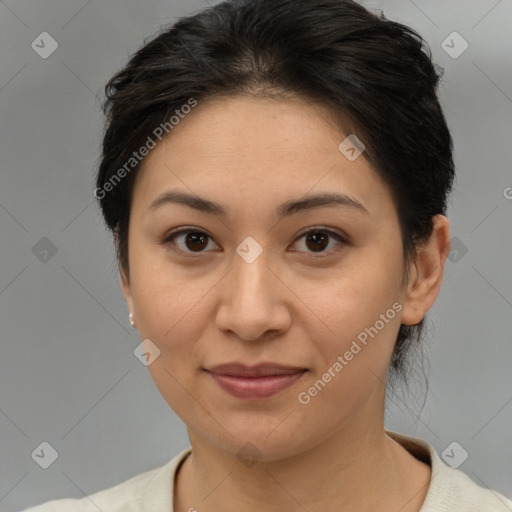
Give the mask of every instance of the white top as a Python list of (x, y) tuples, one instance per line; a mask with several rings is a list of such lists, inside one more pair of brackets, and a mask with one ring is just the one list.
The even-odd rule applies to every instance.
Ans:
[[(173, 512), (173, 493), (175, 476), (180, 465), (191, 452), (191, 446), (174, 457), (164, 466), (139, 474), (120, 484), (80, 499), (63, 499), (51, 501), (24, 511), (25, 512), (96, 512), (100, 510), (104, 512)], [(385, 431), (389, 436), (398, 442), (414, 456), (432, 467), (432, 474), (428, 492), (420, 512), (512, 512), (512, 502), (500, 493), (479, 486), (460, 470), (454, 469), (443, 462), (430, 444), (418, 438), (408, 436), (391, 431)]]

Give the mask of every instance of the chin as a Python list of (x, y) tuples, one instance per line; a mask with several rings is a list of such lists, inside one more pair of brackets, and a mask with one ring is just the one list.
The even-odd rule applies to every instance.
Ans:
[[(231, 437), (227, 432), (223, 431), (224, 436), (213, 438), (211, 430), (206, 433), (204, 431), (200, 436), (204, 442), (235, 457), (248, 466), (254, 465), (255, 462), (270, 462), (283, 460), (297, 455), (313, 447), (322, 441), (318, 438), (318, 443), (311, 439), (303, 439), (299, 441), (295, 437), (288, 429), (284, 429), (279, 433), (279, 426), (276, 430), (268, 429), (238, 429), (236, 433)], [(293, 428), (295, 432), (301, 429)], [(226, 430), (231, 431), (227, 426)]]

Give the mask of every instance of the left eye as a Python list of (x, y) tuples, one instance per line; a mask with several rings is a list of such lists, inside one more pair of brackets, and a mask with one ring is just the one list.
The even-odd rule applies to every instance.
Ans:
[[(199, 253), (206, 252), (211, 242), (215, 245), (213, 250), (219, 250), (219, 247), (208, 234), (202, 231), (189, 229), (185, 229), (169, 234), (163, 241), (164, 245), (170, 243), (175, 244), (182, 252)], [(333, 239), (339, 244), (345, 244), (344, 238), (336, 232), (327, 229), (315, 228), (304, 233), (297, 239), (295, 243), (303, 239), (307, 249), (314, 253), (328, 253), (334, 249), (329, 246)]]
[(332, 247), (326, 250), (333, 238), (338, 244), (344, 244), (345, 242), (344, 238), (336, 232), (327, 229), (315, 228), (303, 233), (297, 240), (301, 240), (305, 238), (304, 242), (307, 248), (309, 249), (314, 253), (328, 253), (334, 250)]

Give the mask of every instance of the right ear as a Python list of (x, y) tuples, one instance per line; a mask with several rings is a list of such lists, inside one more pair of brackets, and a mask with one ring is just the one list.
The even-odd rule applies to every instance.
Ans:
[(120, 278), (122, 291), (126, 301), (130, 313), (134, 314), (133, 302), (131, 286), (129, 278), (125, 273), (123, 269), (120, 269)]

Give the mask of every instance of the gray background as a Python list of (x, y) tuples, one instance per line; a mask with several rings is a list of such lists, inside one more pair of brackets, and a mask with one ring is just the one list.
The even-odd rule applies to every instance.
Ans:
[[(0, 3), (0, 234), (2, 243), (0, 273), (1, 378), (0, 397), (0, 511), (17, 510), (54, 498), (85, 496), (166, 462), (188, 444), (186, 430), (158, 393), (146, 368), (132, 354), (139, 341), (137, 331), (131, 329), (120, 288), (110, 236), (104, 228), (93, 198), (93, 172), (98, 160), (102, 123), (99, 101), (104, 83), (140, 44), (164, 25), (207, 4), (199, 1), (8, 0)], [(454, 245), (441, 294), (428, 318), (430, 357), (429, 385), (423, 409), (421, 386), (411, 395), (392, 395), (386, 415), (387, 428), (424, 438), (441, 452), (455, 440), (470, 454), (460, 468), (480, 484), (512, 496), (512, 384), (511, 373), (512, 291), (511, 256), (512, 178), (509, 159), (512, 109), (511, 37), (512, 4), (510, 0), (405, 1), (385, 0), (366, 2), (366, 7), (383, 9), (387, 17), (412, 26), (430, 43), (435, 59), (445, 70), (440, 96), (454, 139), (458, 178), (449, 209)], [(58, 459), (45, 471), (30, 455), (45, 440), (58, 451)], [(455, 30), (470, 44), (463, 54), (454, 59), (440, 45)], [(58, 49), (45, 60), (30, 45), (46, 30), (58, 43)], [(47, 237), (58, 251), (53, 256), (49, 242), (41, 238)], [(448, 42), (457, 51), (461, 44)]]

